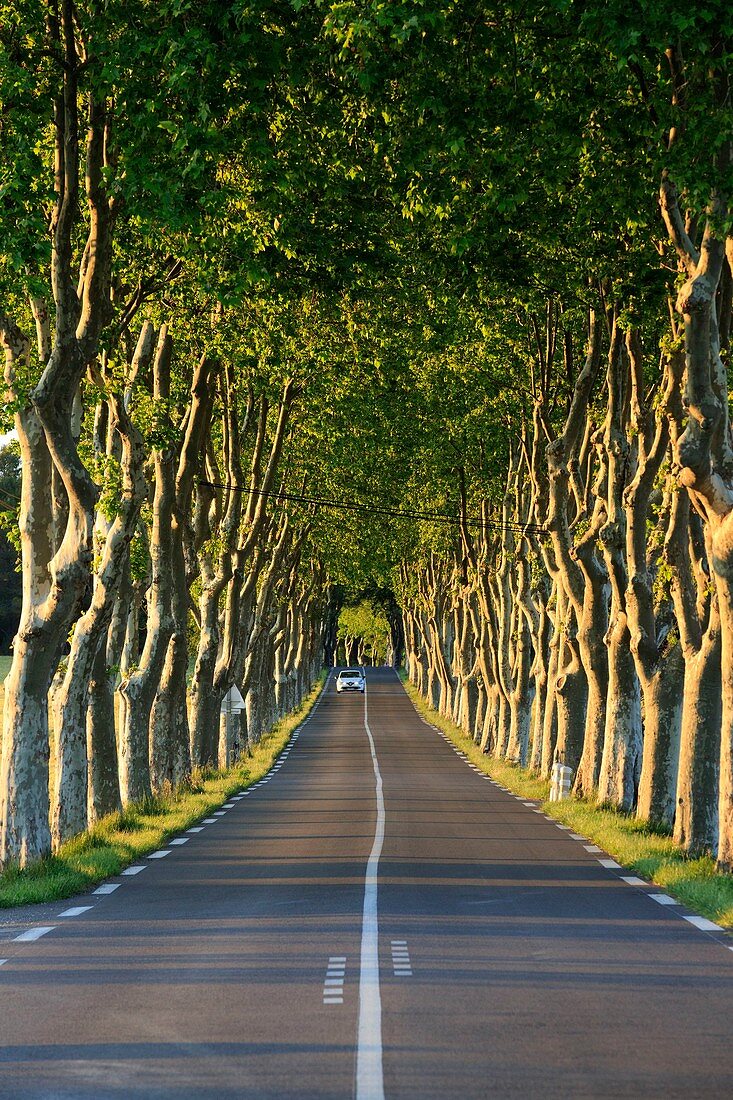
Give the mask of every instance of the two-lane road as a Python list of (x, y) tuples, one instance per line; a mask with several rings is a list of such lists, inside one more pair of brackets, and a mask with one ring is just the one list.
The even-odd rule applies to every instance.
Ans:
[[(368, 669), (368, 698), (336, 695), (332, 684), (270, 779), (167, 847), (167, 855), (142, 861), (145, 870), (115, 878), (116, 889), (18, 915), (0, 929), (0, 1046), (0, 1097), (146, 1097), (347, 1098), (620, 1097), (723, 1097), (733, 1095), (733, 954), (724, 943), (683, 920), (676, 907), (655, 902), (652, 889), (629, 885), (584, 844), (477, 773), (417, 716), (393, 671)], [(17, 940), (37, 927), (52, 929), (35, 939)]]

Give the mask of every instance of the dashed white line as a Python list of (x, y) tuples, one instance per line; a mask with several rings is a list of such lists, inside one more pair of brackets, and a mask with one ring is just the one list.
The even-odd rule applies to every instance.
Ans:
[(3, 958), (1, 959), (0, 960), (0, 966), (4, 965), (8, 960), (9, 959)]
[(209, 824), (216, 823), (217, 819), (218, 818), (212, 817), (204, 819), (203, 820), (203, 824)]
[(70, 908), (59, 914), (58, 913), (59, 918), (73, 917), (78, 916), (92, 909), (94, 906), (79, 906)]
[(620, 869), (621, 865), (613, 859), (601, 859), (597, 861), (604, 867), (608, 869)]
[(323, 1004), (344, 1004), (343, 989), (345, 977), (346, 956), (330, 956), (323, 985), (322, 996)]
[(584, 846), (585, 850), (591, 853), (597, 853), (602, 851), (603, 849), (596, 845), (592, 844), (585, 844)]
[(92, 892), (96, 895), (108, 895), (112, 893), (119, 888), (121, 884), (117, 883), (110, 884), (104, 884), (99, 887)]
[(170, 840), (169, 843), (172, 846), (180, 846), (188, 843), (189, 837), (180, 837)]
[(148, 859), (161, 859), (171, 854), (169, 849), (164, 849), (152, 853), (147, 856)]
[(569, 838), (578, 841), (585, 841), (588, 839), (584, 836), (576, 833), (571, 833)]
[(660, 905), (668, 906), (679, 905), (678, 901), (670, 896), (665, 894), (650, 893), (648, 896)]
[(704, 931), (722, 931), (720, 926), (704, 917), (693, 915), (683, 915), (683, 919), (684, 919), (697, 928)]
[(646, 886), (649, 884), (640, 878), (635, 876), (622, 876), (621, 880), (629, 885), (636, 886)]
[(190, 827), (192, 828), (187, 829), (187, 833), (195, 834), (205, 830), (203, 826)]
[(141, 872), (145, 869), (145, 865), (135, 865), (127, 868), (120, 873), (126, 876), (136, 875)]
[(395, 976), (412, 976), (411, 960), (407, 946), (407, 941), (397, 941), (393, 940), (391, 943), (393, 970)]
[(12, 942), (32, 942), (37, 940), (48, 933), (54, 930), (55, 926), (43, 926), (30, 929), (22, 933), (15, 937)]

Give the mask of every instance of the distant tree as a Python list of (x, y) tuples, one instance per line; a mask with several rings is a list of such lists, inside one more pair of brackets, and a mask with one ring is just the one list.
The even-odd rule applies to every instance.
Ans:
[(379, 664), (388, 660), (390, 644), (390, 629), (386, 614), (382, 608), (374, 605), (370, 601), (362, 600), (358, 605), (343, 608), (339, 618), (338, 637), (344, 644), (346, 664), (362, 663)]

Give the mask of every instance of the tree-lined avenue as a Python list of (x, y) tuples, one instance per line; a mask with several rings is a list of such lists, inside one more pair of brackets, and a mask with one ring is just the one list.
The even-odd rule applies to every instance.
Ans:
[[(270, 778), (159, 859), (145, 860), (145, 871), (119, 879), (115, 892), (12, 914), (0, 928), (0, 999), (12, 1008), (0, 1024), (0, 1095), (18, 1097), (346, 1097), (354, 1095), (365, 874), (378, 820), (374, 773), (362, 696), (337, 696), (331, 677), (320, 704)], [(377, 882), (384, 1089), (386, 1098), (520, 1096), (724, 1096), (733, 1090), (728, 1033), (733, 999), (733, 955), (721, 936), (706, 934), (682, 919), (679, 907), (662, 906), (598, 861), (602, 857), (472, 769), (419, 718), (391, 669), (367, 669), (368, 720), (383, 781), (386, 822)], [(35, 942), (12, 942), (23, 930), (40, 925), (54, 928)], [(58, 915), (75, 906), (93, 906), (74, 918)]]

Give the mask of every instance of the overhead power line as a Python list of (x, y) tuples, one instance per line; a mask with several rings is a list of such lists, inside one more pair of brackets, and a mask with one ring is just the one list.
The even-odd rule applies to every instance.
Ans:
[[(251, 496), (268, 497), (275, 500), (313, 505), (344, 511), (358, 512), (394, 518), (400, 518), (452, 524), (461, 524), (461, 516), (432, 511), (412, 510), (381, 506), (352, 501), (341, 501), (333, 498), (309, 496), (301, 494), (272, 490), (266, 491), (205, 480), (200, 480), (199, 485), (236, 492)], [(486, 520), (473, 516), (467, 520), (469, 526), (483, 529), (502, 530), (509, 530), (519, 533), (528, 533), (541, 534), (546, 533), (544, 526), (533, 523), (523, 523), (512, 521)]]

